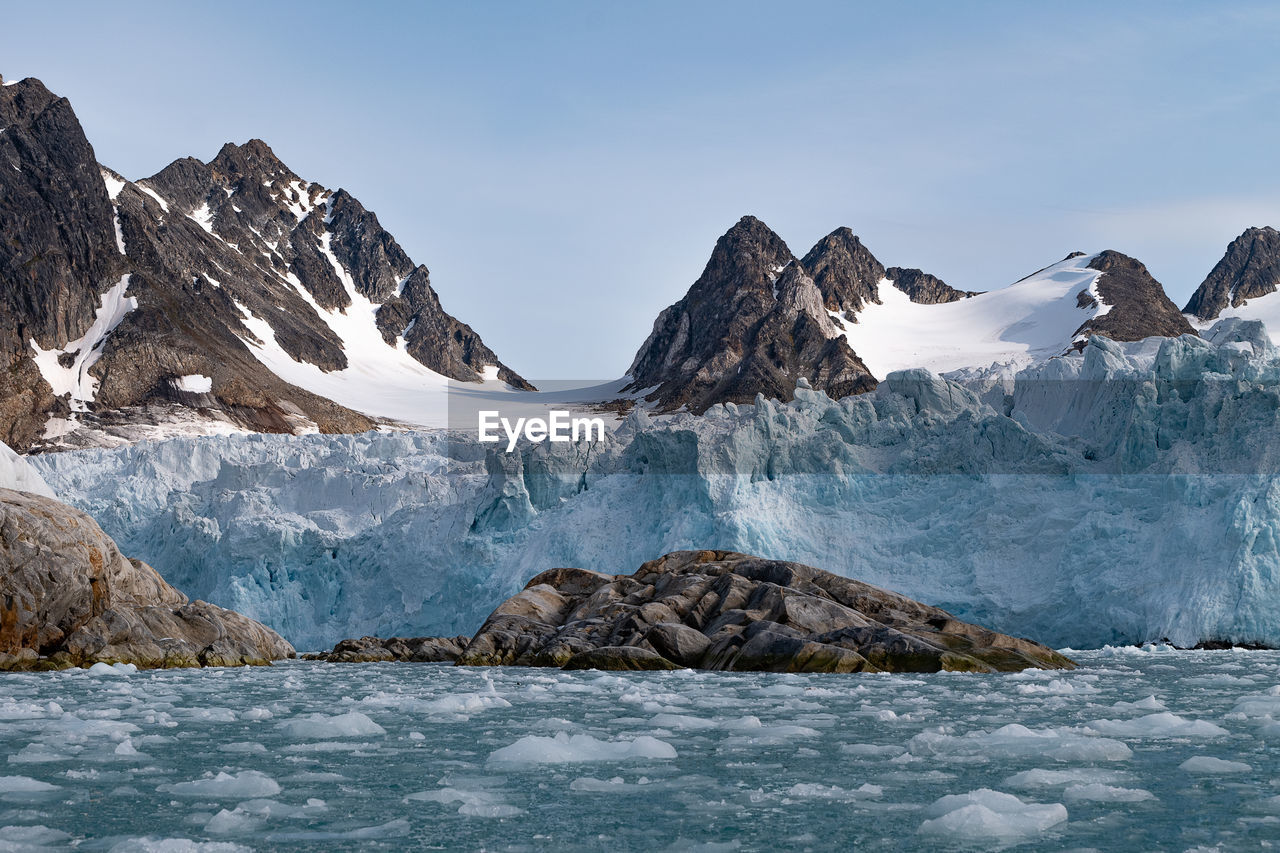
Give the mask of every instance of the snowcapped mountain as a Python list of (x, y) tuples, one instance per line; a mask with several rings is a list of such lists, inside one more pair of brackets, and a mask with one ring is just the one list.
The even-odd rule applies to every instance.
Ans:
[(991, 371), (1007, 375), (1020, 368), (1079, 350), (1086, 338), (1098, 333), (1121, 342), (1196, 333), (1140, 261), (1111, 250), (1088, 256), (1078, 252), (1007, 287), (985, 292), (960, 291), (922, 270), (883, 266), (848, 228), (836, 229), (798, 260), (779, 237), (755, 217), (745, 217), (719, 240), (707, 267), (682, 300), (662, 312), (630, 368), (627, 388), (664, 412), (679, 409), (701, 412), (718, 402), (750, 403), (758, 392), (770, 398), (790, 400), (799, 378), (837, 398), (867, 391), (892, 371), (923, 367), (937, 373)]
[(210, 162), (182, 158), (150, 178), (132, 182), (99, 165), (68, 101), (30, 78), (0, 86), (0, 173), (0, 276), (4, 281), (0, 339), (0, 437), (19, 450), (104, 444), (177, 433), (361, 431), (384, 419), (431, 427), (443, 419), (444, 390), (451, 380), (531, 389), (487, 347), (473, 330), (444, 311), (424, 266), (414, 263), (372, 214), (345, 190), (332, 190), (297, 176), (261, 141), (226, 145)]
[[(1007, 287), (931, 304), (915, 301), (895, 281), (885, 278), (878, 302), (868, 304), (844, 330), (845, 337), (876, 375), (882, 378), (892, 371), (923, 367), (940, 374), (963, 370), (976, 371), (994, 367), (1002, 374), (1077, 350), (1088, 337), (1098, 333), (1122, 342), (1195, 333), (1192, 328), (1141, 263), (1117, 252), (1108, 251), (1088, 256), (1078, 252)], [(910, 287), (920, 280), (917, 276), (907, 280)]]
[(1272, 297), (1280, 285), (1280, 231), (1271, 227), (1251, 227), (1230, 243), (1225, 253), (1190, 299), (1184, 310), (1199, 325), (1207, 325), (1220, 318), (1236, 317), (1261, 320), (1270, 330), (1280, 331), (1280, 297)]

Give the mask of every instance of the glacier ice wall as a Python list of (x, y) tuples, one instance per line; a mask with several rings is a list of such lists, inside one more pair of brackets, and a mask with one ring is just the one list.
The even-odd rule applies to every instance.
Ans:
[(1097, 337), (1082, 352), (1006, 376), (950, 381), (919, 370), (894, 373), (874, 393), (837, 401), (803, 388), (792, 403), (715, 407), (704, 416), (652, 419), (636, 411), (605, 442), (590, 446), (537, 445), (507, 455), (444, 432), (347, 435), (202, 437), (37, 457), (33, 463), (63, 498), (93, 514), (126, 552), (156, 565), (181, 590), (265, 621), (301, 648), (326, 646), (347, 635), (471, 633), (498, 602), (544, 568), (565, 564), (629, 573), (645, 560), (679, 548), (725, 548), (805, 562), (896, 590), (999, 630), (1076, 648), (1166, 638), (1185, 646), (1207, 638), (1280, 644), (1280, 371), (1280, 357), (1257, 322), (1224, 321), (1207, 335), (1121, 346)]
[(29, 492), (48, 497), (54, 497), (53, 492), (27, 460), (12, 450), (8, 445), (0, 441), (0, 488)]

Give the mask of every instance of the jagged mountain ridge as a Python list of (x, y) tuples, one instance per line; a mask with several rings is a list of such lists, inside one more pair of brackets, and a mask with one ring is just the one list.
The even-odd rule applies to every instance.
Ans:
[(924, 366), (936, 372), (1017, 367), (1077, 350), (1090, 335), (1101, 334), (1123, 342), (1196, 333), (1141, 262), (1109, 249), (1091, 257), (1077, 252), (1007, 288), (983, 292), (958, 290), (918, 268), (885, 267), (849, 228), (839, 228), (822, 238), (802, 259), (797, 259), (778, 235), (748, 215), (721, 237), (706, 268), (683, 299), (663, 311), (630, 367), (627, 389), (663, 412), (684, 408), (697, 413), (721, 402), (748, 403), (758, 394), (788, 401), (802, 380), (836, 398), (867, 391), (891, 371)]
[(0, 354), (8, 368), (0, 377), (0, 438), (22, 450), (85, 443), (81, 434), (135, 436), (139, 424), (199, 420), (204, 430), (352, 432), (371, 428), (379, 417), (397, 417), (399, 411), (379, 411), (378, 380), (400, 379), (390, 390), (402, 393), (459, 380), (499, 379), (516, 388), (532, 387), (494, 355), (473, 330), (443, 310), (424, 266), (415, 264), (355, 197), (302, 179), (286, 167), (264, 142), (226, 145), (210, 162), (181, 158), (151, 177), (132, 183), (99, 164), (68, 101), (31, 78), (0, 86), (0, 163), (0, 223), (7, 238), (0, 250), (5, 313), (0, 322)]
[[(842, 396), (874, 388), (875, 380), (838, 333), (826, 310), (827, 296), (778, 235), (753, 216), (745, 216), (718, 240), (707, 266), (683, 299), (661, 312), (650, 335), (638, 353), (628, 373), (631, 382), (624, 390), (642, 392), (668, 410), (684, 407), (697, 413), (720, 401), (750, 402), (758, 392), (772, 398), (790, 399), (800, 378)], [(825, 280), (839, 280), (835, 270)]]
[(1280, 231), (1272, 227), (1249, 227), (1229, 244), (1223, 257), (1214, 267), (1192, 296), (1183, 310), (1200, 321), (1216, 320), (1226, 310), (1243, 307), (1246, 302), (1274, 293), (1280, 286)]

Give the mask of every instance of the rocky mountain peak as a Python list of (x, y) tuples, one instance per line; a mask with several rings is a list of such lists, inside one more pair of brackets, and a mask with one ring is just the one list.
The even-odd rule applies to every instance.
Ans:
[(699, 413), (718, 402), (750, 402), (760, 393), (772, 398), (791, 399), (801, 378), (837, 396), (874, 387), (875, 381), (850, 349), (826, 312), (823, 295), (804, 265), (798, 262), (781, 238), (759, 220), (751, 216), (744, 217), (718, 240), (707, 266), (682, 299), (662, 312), (629, 370), (631, 391), (646, 391), (648, 400), (664, 410), (687, 409)]
[(1250, 227), (1228, 245), (1226, 252), (1192, 296), (1183, 311), (1204, 320), (1216, 319), (1227, 307), (1238, 307), (1248, 300), (1275, 292), (1280, 286), (1280, 232), (1271, 227)]
[(718, 296), (729, 293), (736, 299), (751, 294), (763, 298), (772, 298), (774, 281), (784, 268), (795, 259), (785, 242), (762, 221), (750, 215), (743, 217), (718, 240), (703, 273), (690, 291), (707, 296)]
[(215, 172), (237, 178), (254, 177), (267, 179), (278, 177), (298, 178), (276, 155), (272, 149), (264, 141), (254, 138), (241, 145), (229, 142), (224, 145), (209, 165)]
[(1176, 337), (1183, 334), (1197, 334), (1166, 294), (1162, 286), (1137, 259), (1113, 250), (1104, 250), (1089, 262), (1088, 267), (1104, 272), (1097, 280), (1095, 289), (1102, 303), (1110, 309), (1083, 324), (1076, 333), (1100, 333), (1119, 341), (1134, 341), (1153, 336)]
[(388, 400), (420, 396), (450, 380), (475, 381), (495, 376), (518, 388), (532, 387), (499, 360), (472, 329), (444, 311), (425, 266), (415, 263), (368, 209), (345, 190), (334, 191), (299, 177), (260, 139), (225, 145), (211, 161), (182, 157), (151, 177), (133, 183), (100, 166), (69, 104), (33, 79), (0, 88), (0, 165), (0, 218), (0, 281), (0, 365), (0, 438), (22, 450), (131, 439), (141, 426), (226, 420), (238, 428), (269, 432), (367, 430), (382, 417), (407, 418), (375, 409)]
[(821, 292), (827, 309), (837, 312), (856, 322), (856, 314), (868, 303), (880, 303), (878, 285), (886, 276), (885, 268), (848, 227), (841, 227), (821, 239), (804, 257), (801, 262)]

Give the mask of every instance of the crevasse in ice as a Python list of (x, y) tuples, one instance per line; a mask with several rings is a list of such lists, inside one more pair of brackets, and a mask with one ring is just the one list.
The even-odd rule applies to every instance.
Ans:
[(1075, 648), (1160, 639), (1188, 645), (1207, 638), (1280, 643), (1280, 357), (1259, 322), (1219, 322), (1202, 340), (1190, 336), (1122, 345), (1095, 337), (1079, 355), (1054, 359), (1011, 375), (995, 370), (944, 379), (919, 369), (891, 374), (874, 393), (837, 401), (803, 388), (793, 402), (717, 407), (701, 417), (652, 418), (634, 411), (605, 442), (581, 446), (542, 444), (507, 454), (453, 432), (207, 437), (37, 457), (33, 463), (61, 497), (90, 512), (130, 555), (155, 564), (181, 590), (259, 618), (305, 649), (357, 634), (448, 634), (473, 631), (494, 606), (539, 571), (562, 564), (629, 573), (646, 560), (680, 548), (722, 548), (805, 562), (902, 592), (999, 630)]

